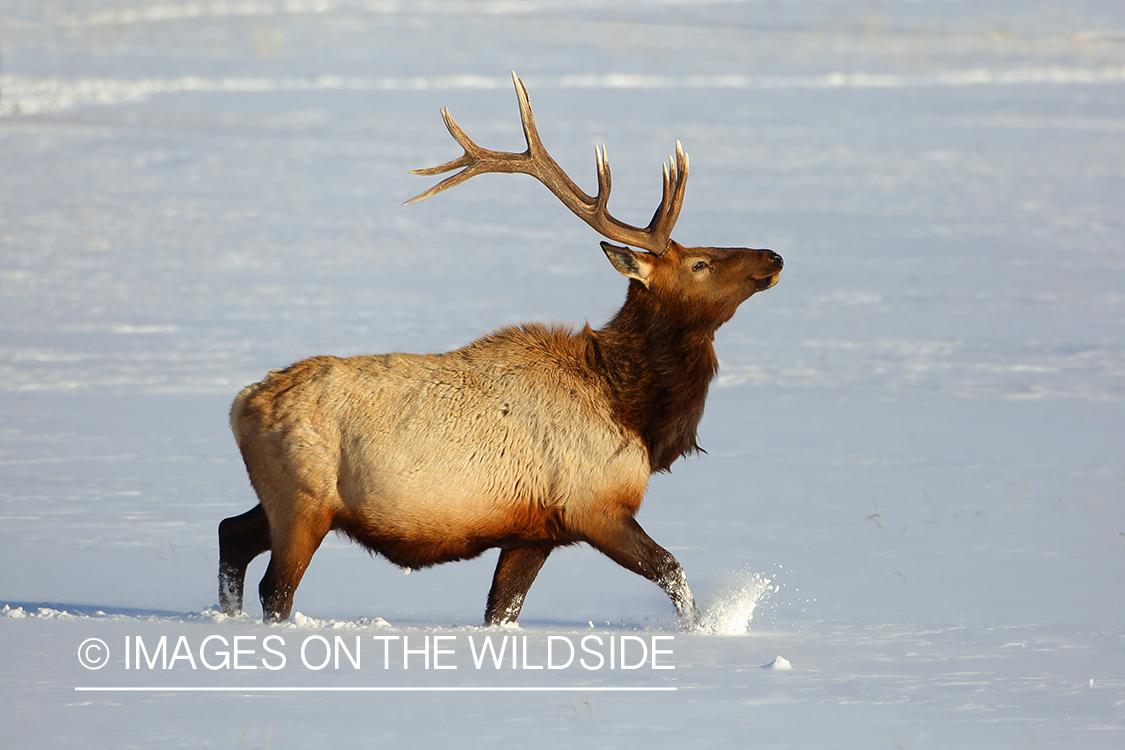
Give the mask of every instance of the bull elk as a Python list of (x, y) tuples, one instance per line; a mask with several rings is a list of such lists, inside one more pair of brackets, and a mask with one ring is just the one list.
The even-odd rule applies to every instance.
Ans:
[(274, 372), (240, 392), (231, 407), (230, 423), (260, 504), (219, 524), (219, 598), (224, 614), (241, 612), (246, 567), (259, 553), (272, 552), (259, 592), (266, 620), (287, 619), (300, 580), (325, 535), (334, 529), (405, 569), (476, 557), (489, 548), (501, 549), (485, 610), (485, 624), (513, 623), (540, 568), (555, 547), (584, 542), (663, 588), (687, 628), (701, 619), (680, 562), (648, 536), (635, 519), (651, 473), (667, 470), (678, 457), (698, 449), (696, 434), (709, 384), (717, 370), (713, 335), (748, 297), (777, 283), (783, 259), (768, 249), (683, 247), (669, 237), (683, 203), (689, 160), (677, 141), (676, 157), (664, 166), (663, 198), (647, 228), (624, 225), (606, 210), (612, 181), (604, 147), (596, 150), (598, 192), (593, 198), (579, 189), (541, 145), (524, 84), (513, 74), (527, 148), (522, 154), (479, 148), (443, 108), (444, 123), (465, 154), (451, 162), (412, 173), (430, 176), (464, 168), (411, 200), (412, 204), (483, 173), (524, 173), (539, 179), (569, 209), (604, 237), (637, 249), (600, 243), (613, 267), (630, 279), (624, 305), (604, 328), (575, 330), (555, 325), (529, 324), (500, 329), (454, 352), (423, 355), (397, 353), (346, 358), (315, 357)]

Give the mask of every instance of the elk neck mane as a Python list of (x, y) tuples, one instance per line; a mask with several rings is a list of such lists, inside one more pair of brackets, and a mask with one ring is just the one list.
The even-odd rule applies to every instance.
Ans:
[(651, 472), (666, 472), (673, 462), (686, 453), (702, 451), (696, 441), (696, 428), (702, 416), (709, 385), (719, 367), (712, 344), (716, 324), (685, 324), (689, 317), (665, 300), (661, 301), (638, 280), (630, 280), (625, 304), (605, 327), (595, 332), (587, 328), (581, 333), (589, 341), (592, 364), (608, 385), (616, 415), (622, 425), (640, 435), (649, 453)]

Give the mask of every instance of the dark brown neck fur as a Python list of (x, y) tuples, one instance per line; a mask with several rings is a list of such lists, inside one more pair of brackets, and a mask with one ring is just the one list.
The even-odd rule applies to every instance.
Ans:
[(701, 450), (696, 442), (696, 428), (702, 416), (709, 384), (718, 369), (713, 347), (713, 334), (719, 323), (684, 323), (692, 317), (666, 302), (662, 303), (638, 281), (631, 280), (625, 304), (613, 319), (601, 330), (588, 333), (597, 362), (595, 366), (604, 374), (609, 385), (620, 422), (641, 436), (649, 452), (651, 471), (666, 471), (676, 459), (689, 452)]

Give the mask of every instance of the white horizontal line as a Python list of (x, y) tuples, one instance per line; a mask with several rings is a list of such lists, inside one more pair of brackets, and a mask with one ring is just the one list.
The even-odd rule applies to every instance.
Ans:
[(263, 686), (257, 687), (209, 686), (170, 686), (166, 687), (152, 686), (75, 686), (75, 692), (228, 692), (247, 693), (270, 692), (674, 692), (678, 690), (676, 686), (662, 687), (577, 686), (528, 686), (524, 687), (514, 686)]
[[(83, 79), (33, 78), (11, 75), (0, 75), (0, 116), (62, 111), (76, 106), (109, 105), (144, 100), (154, 95), (184, 93), (264, 93), (286, 91), (397, 91), (502, 89), (510, 85), (508, 77), (465, 74), (445, 76), (389, 77), (346, 77), (330, 75), (293, 78), (246, 77), (212, 78), (189, 76), (167, 79)], [(963, 69), (913, 74), (838, 72), (800, 76), (761, 76), (734, 74), (671, 76), (617, 72), (553, 77), (528, 76), (527, 83), (534, 88), (625, 89), (709, 89), (783, 90), (820, 89), (875, 89), (943, 86), (1095, 85), (1125, 83), (1125, 66), (1111, 66), (1074, 68), (1057, 66), (1004, 69)]]

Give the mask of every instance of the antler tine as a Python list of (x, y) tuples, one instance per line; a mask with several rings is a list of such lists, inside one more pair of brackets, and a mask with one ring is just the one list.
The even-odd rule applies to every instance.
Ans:
[(681, 143), (677, 139), (676, 144), (676, 169), (675, 186), (667, 221), (669, 235), (678, 218), (685, 194), (689, 168), (689, 161), (688, 156), (683, 150)]
[(655, 254), (662, 255), (668, 247), (671, 231), (678, 219), (685, 193), (689, 164), (687, 154), (683, 151), (681, 143), (677, 139), (675, 156), (662, 164), (663, 172), (663, 188), (661, 201), (646, 230), (656, 236), (658, 246), (663, 248)]
[(611, 175), (606, 145), (602, 143), (600, 149), (595, 146), (596, 163), (598, 182), (598, 190), (595, 200), (595, 211), (603, 211), (608, 201), (611, 189)]
[(541, 153), (545, 151), (535, 125), (534, 117), (526, 87), (513, 70), (512, 76), (517, 95), (522, 125), (526, 142), (528, 147), (526, 153), (530, 155)]
[(479, 153), (480, 149), (467, 135), (457, 123), (447, 108), (442, 108), (441, 114), (448, 130), (452, 136), (464, 150), (464, 154), (457, 159), (434, 167), (410, 170), (409, 174), (424, 175), (429, 176), (444, 173), (461, 166), (466, 166), (471, 162), (471, 158), (474, 153)]
[(441, 174), (464, 167), (463, 171), (446, 179), (429, 189), (406, 201), (403, 205), (409, 205), (426, 199), (436, 194), (465, 181), (477, 173), (473, 168), (482, 149), (473, 142), (456, 122), (447, 108), (442, 108), (441, 113), (447, 129), (456, 142), (464, 149), (463, 155), (453, 160), (434, 167), (410, 170), (410, 174), (429, 176)]

